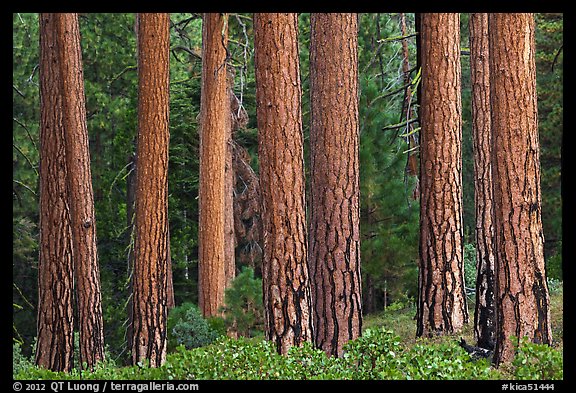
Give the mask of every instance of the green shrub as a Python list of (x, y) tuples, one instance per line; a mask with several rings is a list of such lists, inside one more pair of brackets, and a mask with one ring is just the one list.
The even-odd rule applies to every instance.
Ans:
[(476, 249), (475, 245), (471, 243), (464, 244), (464, 252), (463, 256), (464, 260), (464, 272), (465, 286), (469, 288), (476, 288), (477, 273), (476, 256)]
[(551, 277), (547, 277), (547, 282), (550, 296), (551, 295), (560, 294), (563, 290), (563, 281)]
[(362, 336), (354, 340), (348, 342), (344, 347), (344, 352), (342, 361), (350, 365), (352, 372), (351, 379), (381, 379), (382, 369), (387, 367), (389, 362), (394, 363), (397, 356), (402, 352), (402, 348), (399, 337), (392, 332), (383, 328), (378, 329), (368, 329), (363, 332)]
[(517, 346), (516, 354), (511, 364), (514, 368), (513, 372), (517, 379), (544, 380), (559, 380), (563, 379), (563, 357), (562, 352), (544, 344), (537, 344), (529, 341), (527, 337), (523, 337), (519, 346)]
[(180, 306), (176, 307), (170, 311), (167, 325), (168, 331), (168, 351), (174, 350), (177, 346), (182, 345), (187, 349), (191, 349), (207, 345), (211, 343), (217, 339), (218, 334), (215, 330), (211, 328), (207, 320), (202, 315), (197, 306), (191, 303), (185, 303)]
[(18, 361), (19, 367), (13, 378), (34, 380), (49, 379), (169, 380), (270, 380), (284, 379), (305, 380), (312, 379), (357, 380), (379, 379), (410, 380), (442, 380), (525, 379), (539, 380), (562, 379), (562, 352), (547, 346), (522, 341), (513, 362), (502, 370), (492, 368), (487, 359), (475, 360), (459, 345), (456, 339), (445, 337), (442, 342), (433, 342), (427, 339), (419, 339), (414, 345), (405, 345), (392, 331), (381, 329), (366, 329), (362, 336), (345, 344), (343, 355), (339, 358), (327, 356), (322, 350), (314, 348), (312, 344), (306, 343), (299, 347), (292, 347), (286, 356), (278, 355), (274, 343), (266, 340), (241, 337), (237, 340), (222, 335), (212, 344), (190, 350), (181, 345), (173, 352), (168, 354), (165, 366), (150, 369), (146, 364), (118, 368), (106, 363), (99, 365), (94, 372), (74, 370), (70, 373), (56, 373), (38, 368), (25, 361)]
[(33, 366), (33, 361), (28, 358), (22, 353), (21, 346), (20, 342), (13, 342), (13, 376), (17, 375), (20, 371), (28, 369)]
[(233, 331), (244, 337), (254, 337), (260, 335), (263, 329), (264, 323), (264, 312), (262, 298), (262, 280), (254, 277), (254, 269), (245, 266), (242, 271), (233, 281), (230, 287), (225, 290), (225, 302), (226, 306), (221, 309), (224, 311), (224, 322), (228, 330)]
[(549, 257), (546, 261), (546, 269), (548, 277), (553, 278), (557, 280), (563, 280), (562, 258), (562, 254), (561, 252)]
[(413, 346), (399, 359), (395, 365), (395, 369), (401, 371), (404, 377), (400, 379), (419, 380), (450, 380), (473, 379), (497, 379), (501, 376), (498, 370), (492, 369), (488, 359), (474, 360), (471, 357), (464, 349), (460, 347), (456, 340), (442, 343), (431, 343), (421, 340)]
[(314, 380), (318, 379), (322, 380), (331, 379), (352, 379), (353, 370), (337, 358), (328, 356), (323, 350), (316, 348), (310, 342), (305, 342), (301, 347), (294, 346), (289, 351), (288, 356), (284, 357), (284, 370), (282, 374), (282, 379), (307, 380), (309, 379)]

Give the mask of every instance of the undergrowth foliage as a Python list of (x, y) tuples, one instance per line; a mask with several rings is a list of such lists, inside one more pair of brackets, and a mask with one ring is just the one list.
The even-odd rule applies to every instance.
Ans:
[(354, 380), (370, 379), (385, 380), (411, 380), (508, 379), (555, 380), (563, 378), (562, 352), (549, 346), (536, 344), (521, 340), (514, 362), (505, 369), (493, 369), (486, 359), (475, 361), (458, 344), (456, 340), (440, 343), (432, 343), (422, 340), (411, 346), (406, 346), (390, 329), (365, 329), (363, 336), (351, 341), (345, 346), (343, 356), (339, 358), (329, 357), (321, 350), (315, 348), (309, 343), (291, 349), (286, 357), (277, 353), (273, 343), (264, 340), (241, 337), (235, 340), (222, 335), (213, 344), (189, 350), (180, 344), (173, 353), (168, 354), (166, 364), (158, 368), (150, 368), (145, 364), (129, 367), (100, 366), (93, 372), (75, 370), (70, 373), (57, 373), (35, 367), (18, 352), (18, 344), (14, 344), (15, 361), (13, 378), (34, 380), (43, 379), (181, 380), (288, 380), (331, 379)]

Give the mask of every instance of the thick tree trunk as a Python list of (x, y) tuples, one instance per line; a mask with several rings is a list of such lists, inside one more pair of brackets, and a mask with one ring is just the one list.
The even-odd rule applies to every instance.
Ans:
[(62, 109), (61, 78), (56, 48), (57, 40), (54, 14), (39, 14), (40, 28), (40, 109), (41, 113), (40, 132), (40, 156), (39, 175), (40, 203), (39, 225), (40, 231), (38, 277), (38, 301), (37, 340), (35, 360), (37, 365), (54, 371), (69, 371), (73, 368), (74, 338), (73, 292), (74, 286), (72, 251), (72, 241), (70, 212), (68, 207), (67, 170)]
[(514, 356), (514, 343), (509, 339), (512, 334), (517, 338), (526, 336), (533, 342), (551, 344), (550, 311), (543, 252), (544, 237), (542, 230), (538, 131), (534, 34), (533, 14), (489, 14), (489, 39), (491, 64), (492, 160), (496, 260), (496, 346), (494, 360), (495, 365), (512, 360)]
[(219, 307), (223, 306), (226, 280), (225, 271), (225, 171), (226, 137), (230, 122), (229, 98), (227, 87), (226, 54), (227, 36), (227, 15), (218, 13), (204, 13), (203, 17), (202, 40), (202, 77), (200, 151), (199, 217), (199, 306), (205, 317), (220, 315)]
[(68, 177), (69, 204), (71, 216), (75, 278), (78, 312), (78, 322), (80, 341), (80, 361), (92, 369), (99, 360), (104, 360), (104, 343), (102, 307), (96, 237), (96, 226), (94, 212), (94, 201), (92, 185), (85, 102), (81, 46), (77, 14), (71, 13), (56, 14), (56, 20), (59, 58), (62, 81), (61, 85), (63, 116)]
[(461, 125), (460, 79), (461, 75), (460, 64), (459, 14), (427, 14), (421, 14), (422, 74), (420, 164), (421, 181), (420, 216), (420, 247), (419, 286), (417, 318), (417, 337), (457, 332), (468, 322), (468, 315), (464, 285), (463, 262)]
[(168, 191), (169, 100), (169, 14), (138, 14), (138, 80), (138, 130), (135, 217), (134, 271), (133, 278), (133, 326), (132, 359), (133, 365), (148, 358), (151, 367), (159, 367), (165, 362), (167, 340), (166, 333), (167, 310), (168, 242)]
[(260, 169), (260, 177), (264, 247), (262, 267), (266, 330), (267, 338), (274, 342), (279, 353), (286, 354), (291, 346), (297, 346), (312, 339), (311, 299), (307, 261), (306, 216), (302, 125), (301, 114), (301, 88), (299, 70), (297, 14), (254, 14), (256, 89)]
[(490, 153), (491, 145), (490, 90), (490, 78), (488, 32), (488, 13), (471, 13), (469, 17), (471, 81), (472, 97), (472, 123), (474, 156), (476, 227), (476, 250), (477, 266), (476, 297), (474, 321), (474, 329), (477, 346), (488, 349), (493, 350), (495, 342), (494, 332), (495, 328), (494, 298), (495, 288), (495, 264), (494, 241), (492, 181)]
[(358, 106), (357, 33), (357, 14), (334, 13), (330, 14), (313, 13), (311, 18), (310, 61), (311, 126), (310, 131), (311, 169), (311, 205), (309, 258), (314, 308), (315, 344), (328, 354), (338, 356), (342, 355), (342, 347), (348, 341), (360, 336), (362, 324), (359, 212), (359, 162), (358, 158), (359, 138)]

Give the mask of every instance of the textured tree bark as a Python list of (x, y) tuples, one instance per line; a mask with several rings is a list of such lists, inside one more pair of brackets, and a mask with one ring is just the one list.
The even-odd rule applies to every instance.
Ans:
[(342, 355), (342, 347), (348, 341), (360, 336), (362, 324), (359, 212), (359, 163), (358, 159), (359, 137), (358, 107), (357, 32), (357, 14), (334, 13), (330, 14), (313, 13), (311, 18), (310, 61), (311, 126), (310, 131), (311, 167), (312, 176), (310, 185), (311, 193), (310, 241), (309, 258), (314, 308), (315, 343), (328, 354), (338, 356)]
[(40, 65), (39, 72), (41, 104), (39, 186), (40, 194), (39, 209), (40, 247), (38, 271), (38, 296), (37, 341), (35, 360), (37, 365), (54, 371), (71, 371), (73, 366), (74, 336), (73, 293), (74, 288), (71, 223), (68, 201), (66, 153), (64, 143), (64, 131), (62, 110), (61, 78), (56, 48), (57, 38), (54, 14), (39, 14), (40, 42)]
[(535, 30), (533, 15), (526, 13), (489, 14), (489, 34), (491, 78), (492, 138), (492, 164), (495, 232), (496, 238), (496, 346), (493, 360), (496, 365), (513, 360), (514, 354), (514, 344), (509, 336), (528, 337), (532, 342), (550, 344), (552, 339), (551, 334), (549, 300), (543, 253), (544, 236), (542, 230), (538, 131), (534, 34)]
[(132, 358), (133, 365), (148, 358), (151, 367), (159, 367), (165, 362), (167, 341), (166, 332), (167, 311), (168, 241), (168, 227), (167, 223), (168, 211), (168, 176), (169, 114), (169, 14), (138, 14), (138, 126), (135, 219), (134, 271), (133, 278), (133, 325)]
[(267, 338), (274, 342), (279, 353), (286, 354), (290, 348), (312, 340), (311, 298), (308, 273), (307, 258), (306, 217), (302, 124), (301, 115), (301, 87), (299, 71), (297, 14), (257, 13), (254, 17), (257, 118), (258, 127), (263, 235), (264, 240), (262, 268), (266, 329)]
[(495, 271), (492, 180), (490, 155), (491, 149), (490, 86), (490, 78), (488, 32), (488, 13), (471, 13), (469, 17), (471, 81), (472, 97), (472, 123), (475, 179), (476, 241), (477, 274), (476, 285), (476, 298), (474, 320), (474, 329), (477, 346), (488, 349), (493, 350), (495, 343), (495, 314), (494, 309)]
[(464, 285), (463, 262), (461, 128), (461, 111), (460, 92), (461, 88), (459, 14), (421, 13), (422, 84), (420, 113), (421, 117), (420, 166), (421, 179), (420, 218), (420, 247), (419, 286), (417, 318), (417, 337), (457, 332), (468, 322), (468, 315)]
[(230, 116), (226, 64), (227, 48), (227, 15), (218, 13), (205, 13), (203, 17), (202, 40), (203, 41), (201, 111), (200, 157), (199, 214), (199, 306), (205, 316), (220, 315), (219, 309), (224, 303), (224, 295), (226, 281), (225, 272), (225, 233), (224, 229), (225, 219), (225, 175), (226, 131), (230, 126)]
[(74, 13), (61, 13), (56, 15), (57, 38), (58, 42), (57, 48), (60, 62), (63, 119), (68, 177), (69, 205), (70, 209), (73, 244), (75, 278), (78, 313), (81, 364), (85, 363), (89, 368), (93, 368), (97, 362), (104, 359), (104, 343), (102, 306), (96, 238), (96, 228), (94, 212), (94, 199), (92, 185), (84, 90), (82, 59), (78, 21), (78, 15)]

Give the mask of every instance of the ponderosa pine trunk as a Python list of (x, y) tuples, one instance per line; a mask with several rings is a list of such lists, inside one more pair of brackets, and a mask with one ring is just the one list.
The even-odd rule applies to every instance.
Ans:
[(494, 350), (495, 339), (494, 335), (495, 327), (494, 295), (495, 291), (495, 265), (492, 186), (491, 161), (490, 155), (491, 147), (490, 86), (490, 78), (488, 34), (488, 13), (470, 13), (469, 20), (470, 55), (472, 101), (472, 122), (474, 165), (474, 179), (476, 223), (476, 255), (477, 263), (476, 296), (474, 320), (474, 331), (478, 347)]
[(159, 367), (165, 362), (167, 341), (167, 310), (168, 246), (168, 175), (169, 114), (169, 15), (161, 12), (156, 14), (138, 14), (138, 128), (135, 203), (134, 269), (133, 276), (133, 317), (132, 364), (148, 359), (151, 367)]
[(220, 307), (224, 305), (224, 299), (226, 279), (225, 271), (225, 162), (227, 130), (230, 126), (230, 117), (226, 62), (227, 50), (227, 14), (215, 13), (204, 13), (203, 17), (202, 30), (202, 77), (200, 133), (199, 229), (199, 306), (205, 317), (220, 315)]
[(549, 298), (543, 252), (544, 238), (541, 219), (540, 171), (534, 34), (535, 30), (533, 15), (528, 13), (489, 14), (489, 35), (491, 79), (492, 159), (496, 263), (496, 346), (493, 360), (496, 365), (513, 360), (514, 354), (514, 343), (510, 336), (518, 338), (526, 337), (535, 343), (550, 344), (552, 340), (550, 321)]
[(362, 322), (359, 213), (359, 161), (358, 156), (359, 142), (357, 22), (357, 13), (312, 13), (311, 18), (310, 61), (310, 95), (311, 115), (310, 138), (311, 163), (310, 202), (311, 211), (309, 235), (310, 246), (309, 251), (310, 276), (314, 309), (314, 330), (316, 345), (330, 355), (341, 356), (343, 345), (361, 335)]
[(461, 114), (460, 23), (459, 13), (422, 13), (420, 23), (421, 41), (422, 82), (420, 116), (421, 123), (420, 146), (420, 256), (417, 311), (417, 336), (429, 336), (457, 332), (469, 321), (464, 285), (462, 207)]
[(306, 218), (302, 122), (301, 117), (301, 86), (299, 69), (297, 13), (258, 13), (254, 14), (257, 117), (258, 128), (263, 235), (264, 240), (262, 269), (266, 332), (267, 339), (273, 341), (279, 353), (286, 354), (290, 348), (312, 340), (311, 298), (308, 273), (307, 256)]
[(39, 14), (40, 59), (39, 75), (40, 85), (40, 118), (39, 210), (39, 234), (38, 295), (37, 338), (35, 362), (38, 366), (54, 371), (71, 371), (73, 364), (74, 342), (74, 315), (73, 311), (74, 289), (72, 250), (71, 220), (68, 205), (67, 170), (62, 109), (61, 80), (58, 55), (56, 50), (57, 40), (54, 14), (43, 13)]
[(68, 178), (68, 200), (70, 211), (73, 245), (73, 254), (78, 314), (78, 326), (80, 342), (80, 362), (91, 369), (100, 361), (104, 359), (104, 342), (102, 305), (96, 237), (96, 229), (90, 160), (84, 89), (82, 58), (78, 20), (78, 14), (74, 13), (56, 13), (57, 47), (61, 79), (61, 88), (66, 157)]

